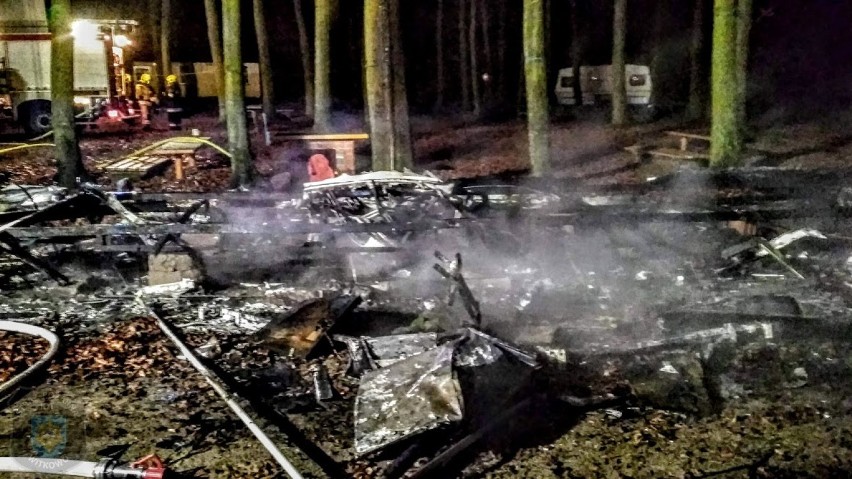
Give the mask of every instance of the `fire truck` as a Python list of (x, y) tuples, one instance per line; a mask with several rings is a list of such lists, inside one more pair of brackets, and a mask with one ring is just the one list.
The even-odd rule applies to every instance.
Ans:
[[(51, 129), (51, 34), (48, 29), (47, 16), (44, 0), (0, 0), (0, 118), (19, 123), (29, 134), (43, 134)], [(127, 101), (132, 95), (133, 85), (125, 80), (125, 50), (132, 45), (131, 35), (138, 22), (130, 20), (94, 20), (78, 19), (72, 23), (72, 34), (74, 38), (74, 103), (78, 122), (94, 124), (100, 119), (130, 122), (138, 117)]]

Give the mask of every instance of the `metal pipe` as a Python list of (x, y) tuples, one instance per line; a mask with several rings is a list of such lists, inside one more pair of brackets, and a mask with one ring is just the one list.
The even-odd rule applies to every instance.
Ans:
[(191, 349), (174, 333), (169, 324), (154, 311), (142, 300), (137, 298), (138, 303), (149, 312), (152, 317), (156, 319), (158, 326), (169, 339), (177, 346), (181, 353), (204, 378), (216, 392), (228, 405), (284, 470), (291, 479), (302, 479), (302, 475), (283, 454), (274, 443), (259, 427), (236, 401), (233, 395), (228, 393), (218, 377), (198, 359)]

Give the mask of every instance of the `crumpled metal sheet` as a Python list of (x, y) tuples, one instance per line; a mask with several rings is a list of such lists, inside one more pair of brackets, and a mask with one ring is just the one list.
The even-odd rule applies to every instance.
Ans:
[(0, 212), (24, 210), (34, 210), (44, 208), (62, 199), (66, 193), (67, 189), (53, 186), (15, 185), (11, 185), (0, 188)]
[(451, 342), (395, 363), (389, 367), (367, 372), (362, 376), (355, 406), (355, 449), (358, 454), (371, 452), (398, 441), (435, 428), (441, 425), (461, 420), (463, 416), (463, 404), (460, 386), (453, 373), (452, 364), (456, 342)]
[(437, 346), (437, 333), (419, 333), (417, 334), (404, 334), (371, 338), (365, 338), (365, 342), (369, 349), (370, 354), (375, 360), (379, 367), (387, 367), (395, 363), (434, 348)]
[(455, 367), (477, 367), (492, 364), (505, 356), (530, 367), (538, 367), (538, 361), (535, 355), (522, 350), (506, 342), (475, 329), (469, 327), (464, 335), (468, 338), (457, 347), (453, 362)]

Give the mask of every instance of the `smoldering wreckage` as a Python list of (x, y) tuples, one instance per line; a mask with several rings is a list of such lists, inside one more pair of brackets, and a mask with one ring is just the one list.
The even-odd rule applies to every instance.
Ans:
[[(302, 198), (267, 193), (169, 194), (105, 191), (92, 184), (76, 192), (9, 184), (0, 191), (0, 245), (3, 255), (3, 329), (44, 338), (50, 345), (33, 344), (29, 366), (7, 374), (1, 393), (7, 396), (40, 387), (44, 377), (71, 371), (86, 378), (98, 373), (73, 363), (113, 364), (149, 376), (167, 376), (175, 364), (188, 361), (281, 467), (252, 476), (415, 477), (475, 476), (482, 450), (545, 445), (593, 410), (619, 422), (654, 407), (691, 418), (718, 414), (726, 403), (767, 391), (814, 387), (848, 391), (852, 287), (852, 238), (845, 236), (852, 204), (848, 176), (754, 168), (722, 172), (686, 171), (638, 185), (600, 188), (561, 184), (447, 183), (427, 174), (377, 172), (306, 183)], [(161, 477), (165, 467), (156, 456), (126, 466), (116, 453), (98, 462), (59, 460), (64, 472), (87, 477)], [(766, 478), (780, 468), (777, 448), (720, 468)], [(269, 434), (284, 422), (284, 434), (306, 458), (297, 463)], [(3, 470), (32, 471), (35, 463), (8, 457), (0, 461)], [(167, 465), (180, 470), (180, 460), (162, 440)], [(152, 346), (154, 338), (168, 338), (166, 356)], [(687, 475), (707, 477), (721, 471), (693, 470)]]

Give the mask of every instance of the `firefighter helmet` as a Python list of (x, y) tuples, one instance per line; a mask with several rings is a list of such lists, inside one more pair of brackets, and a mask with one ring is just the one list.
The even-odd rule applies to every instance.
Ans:
[(147, 73), (143, 73), (140, 77), (140, 83), (147, 84), (149, 84), (151, 81), (151, 75)]

